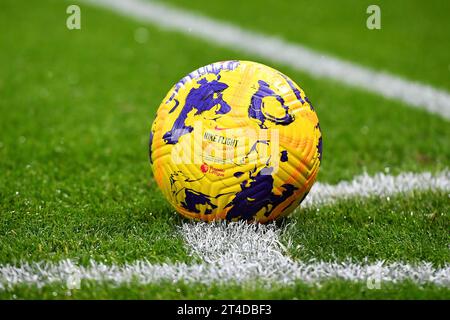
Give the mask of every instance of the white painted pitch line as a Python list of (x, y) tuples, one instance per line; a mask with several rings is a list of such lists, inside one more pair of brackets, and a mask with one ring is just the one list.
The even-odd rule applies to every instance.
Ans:
[[(315, 261), (305, 262), (295, 261), (286, 255), (287, 250), (280, 240), (283, 231), (274, 225), (261, 225), (242, 223), (186, 223), (181, 226), (181, 233), (191, 253), (201, 259), (202, 263), (190, 265), (184, 263), (168, 264), (154, 264), (144, 261), (121, 265), (107, 265), (92, 261), (88, 267), (81, 266), (70, 260), (66, 260), (55, 263), (26, 263), (20, 266), (5, 265), (0, 267), (0, 291), (19, 285), (34, 285), (41, 287), (51, 283), (61, 282), (70, 283), (77, 279), (111, 282), (117, 284), (130, 283), (134, 281), (141, 284), (156, 283), (166, 280), (172, 282), (181, 281), (206, 284), (215, 283), (275, 283), (290, 284), (298, 280), (311, 285), (330, 279), (341, 279), (351, 281), (367, 281), (371, 283), (398, 282), (409, 280), (419, 284), (430, 283), (442, 286), (450, 286), (450, 264), (435, 269), (430, 263), (424, 262), (415, 265), (399, 262), (386, 264), (382, 260), (375, 263), (346, 261), (342, 262), (333, 262)], [(384, 196), (420, 190), (435, 190), (450, 191), (450, 173), (445, 171), (434, 175), (427, 173), (404, 173), (395, 177), (384, 174), (378, 174), (373, 177), (362, 175), (349, 182), (342, 182), (334, 186), (323, 184), (317, 184), (308, 197), (307, 206), (318, 206), (343, 198), (358, 196)], [(291, 245), (289, 240), (287, 246)]]
[(234, 50), (239, 50), (273, 62), (288, 66), (316, 77), (332, 79), (350, 86), (360, 88), (384, 97), (401, 101), (413, 107), (420, 108), (439, 115), (446, 119), (450, 119), (450, 95), (446, 90), (437, 89), (422, 83), (410, 81), (394, 75), (377, 71), (315, 51), (299, 44), (291, 43), (278, 38), (246, 30), (234, 25), (158, 3), (140, 0), (85, 0), (85, 2), (131, 17), (169, 29), (188, 34)]
[(311, 285), (332, 279), (339, 279), (356, 282), (365, 282), (372, 285), (387, 282), (397, 283), (406, 280), (419, 284), (429, 283), (441, 286), (450, 286), (450, 265), (435, 269), (430, 263), (422, 263), (414, 265), (399, 263), (386, 264), (381, 261), (375, 263), (335, 262), (296, 262), (285, 255), (285, 249), (279, 239), (281, 230), (273, 225), (254, 225), (256, 224), (239, 223), (187, 223), (182, 226), (182, 231), (190, 250), (202, 259), (203, 263), (188, 265), (184, 263), (170, 264), (152, 264), (146, 261), (137, 261), (131, 264), (117, 265), (107, 265), (92, 261), (89, 266), (83, 267), (70, 260), (66, 260), (55, 263), (40, 263), (24, 264), (18, 267), (8, 265), (0, 267), (0, 290), (6, 290), (18, 285), (33, 285), (40, 287), (53, 283), (64, 283), (71, 285), (81, 280), (88, 280), (118, 284), (137, 283), (141, 284), (158, 283), (162, 281), (210, 284), (267, 284), (276, 283), (288, 285), (298, 280)]
[(383, 173), (378, 173), (373, 176), (365, 174), (356, 177), (351, 181), (343, 181), (335, 185), (331, 185), (318, 182), (314, 184), (310, 192), (301, 205), (303, 207), (317, 206), (335, 202), (337, 200), (358, 197), (384, 197), (393, 196), (400, 193), (407, 193), (415, 191), (433, 190), (450, 191), (450, 171), (446, 170), (435, 174), (427, 172), (419, 173), (406, 172), (395, 176)]

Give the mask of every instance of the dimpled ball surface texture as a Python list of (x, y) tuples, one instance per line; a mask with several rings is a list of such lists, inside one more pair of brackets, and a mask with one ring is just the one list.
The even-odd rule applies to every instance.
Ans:
[(207, 221), (220, 220), (236, 221), (243, 220), (265, 223), (287, 215), (293, 211), (307, 195), (317, 177), (322, 155), (322, 139), (318, 118), (310, 102), (301, 88), (285, 75), (274, 69), (258, 63), (246, 61), (225, 61), (211, 64), (193, 71), (174, 85), (160, 105), (153, 123), (150, 136), (150, 158), (155, 180), (167, 199), (179, 213), (188, 218)]

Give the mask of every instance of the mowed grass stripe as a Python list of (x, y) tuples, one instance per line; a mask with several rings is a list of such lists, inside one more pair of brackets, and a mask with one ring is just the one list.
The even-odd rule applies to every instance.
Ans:
[(446, 119), (450, 119), (450, 94), (443, 90), (436, 89), (428, 85), (410, 81), (390, 74), (368, 69), (350, 62), (341, 60), (323, 53), (317, 52), (298, 44), (289, 43), (277, 38), (248, 31), (228, 23), (222, 22), (191, 13), (187, 11), (143, 0), (100, 0), (92, 1), (86, 0), (90, 3), (134, 18), (201, 38), (216, 44), (225, 46), (233, 50), (238, 49), (261, 58), (291, 67), (299, 71), (305, 72), (315, 77), (332, 79), (346, 85), (363, 89), (370, 92), (382, 95), (384, 97), (401, 101), (412, 107), (423, 108), (430, 112), (438, 114)]
[(319, 286), (311, 286), (300, 281), (288, 286), (280, 284), (273, 284), (269, 286), (257, 283), (241, 284), (197, 284), (183, 282), (175, 283), (169, 281), (144, 285), (136, 283), (118, 285), (113, 283), (92, 281), (82, 281), (79, 289), (68, 290), (66, 284), (56, 283), (47, 285), (41, 288), (35, 286), (21, 285), (9, 290), (0, 291), (0, 299), (126, 299), (224, 299), (228, 300), (233, 299), (440, 299), (450, 299), (450, 288), (426, 283), (419, 286), (415, 283), (406, 281), (399, 283), (382, 283), (379, 287), (371, 286), (370, 290), (366, 282), (353, 282), (342, 280), (331, 280), (322, 282)]

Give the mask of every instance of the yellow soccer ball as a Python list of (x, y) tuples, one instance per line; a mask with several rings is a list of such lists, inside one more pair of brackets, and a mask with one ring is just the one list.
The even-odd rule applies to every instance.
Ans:
[(309, 192), (317, 176), (322, 156), (322, 139), (318, 118), (310, 102), (301, 88), (279, 71), (258, 63), (246, 61), (225, 61), (211, 64), (194, 71), (175, 84), (160, 105), (151, 130), (150, 141), (150, 158), (155, 180), (167, 199), (179, 213), (188, 218), (208, 221), (219, 220), (235, 221), (239, 220), (256, 221), (263, 223), (285, 216), (294, 210)]

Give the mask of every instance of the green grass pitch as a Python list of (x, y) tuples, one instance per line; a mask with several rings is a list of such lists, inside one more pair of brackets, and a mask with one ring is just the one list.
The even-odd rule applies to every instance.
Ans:
[[(0, 265), (39, 261), (59, 261), (70, 257), (85, 266), (91, 258), (108, 264), (121, 264), (141, 259), (156, 263), (194, 262), (197, 258), (189, 254), (177, 229), (183, 221), (163, 198), (153, 179), (148, 159), (148, 141), (150, 126), (159, 103), (171, 86), (188, 72), (211, 62), (230, 59), (253, 60), (251, 56), (227, 49), (175, 32), (171, 32), (80, 3), (82, 10), (82, 30), (71, 31), (66, 28), (66, 8), (70, 2), (43, 0), (36, 4), (25, 1), (3, 0), (0, 4), (0, 81)], [(351, 8), (329, 1), (312, 4), (303, 13), (290, 9), (297, 1), (273, 2), (267, 7), (254, 5), (256, 1), (236, 1), (237, 10), (221, 10), (222, 5), (216, 2), (171, 0), (172, 5), (194, 10), (251, 29), (273, 34), (376, 69), (384, 70), (449, 90), (449, 19), (444, 15), (447, 4), (415, 1), (402, 4), (386, 2), (386, 23), (380, 31), (369, 32), (365, 27), (365, 2)], [(450, 126), (447, 120), (418, 109), (331, 81), (317, 79), (286, 67), (274, 65), (303, 87), (316, 108), (324, 136), (324, 160), (318, 178), (319, 182), (336, 183), (366, 172), (370, 174), (388, 170), (391, 174), (445, 170), (450, 162)], [(409, 262), (429, 261), (437, 267), (450, 263), (449, 242), (450, 212), (449, 193), (432, 191), (393, 196), (389, 201), (378, 198), (345, 200), (322, 207), (298, 210), (287, 221), (286, 237), (294, 241), (290, 255), (297, 260), (379, 260)], [(364, 298), (450, 299), (449, 288), (411, 283), (386, 284), (379, 290), (368, 290), (365, 284), (336, 280), (314, 287), (299, 282), (291, 286), (275, 285), (268, 290), (258, 284), (243, 286), (237, 284), (204, 286), (175, 283), (115, 285), (85, 281), (81, 289), (68, 291), (62, 283), (43, 287), (19, 286), (0, 292), (2, 299), (68, 298), (131, 298), (186, 299), (273, 298), (277, 299)], [(136, 30), (143, 27), (149, 31), (147, 43), (138, 43), (135, 39)], [(266, 25), (268, 17), (281, 22)], [(404, 23), (412, 21), (408, 33)]]

